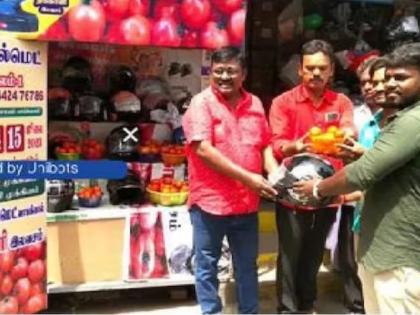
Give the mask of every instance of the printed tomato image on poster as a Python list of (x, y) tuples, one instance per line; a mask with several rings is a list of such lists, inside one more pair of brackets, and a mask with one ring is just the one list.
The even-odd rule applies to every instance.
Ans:
[(165, 253), (161, 213), (156, 209), (146, 207), (139, 212), (132, 214), (130, 218), (129, 249), (129, 265), (128, 280), (135, 280), (155, 278), (161, 278), (168, 275), (167, 261)]
[(25, 15), (26, 24), (15, 28), (0, 29), (0, 32), (16, 33), (18, 37), (51, 41), (72, 41), (106, 43), (115, 43), (129, 45), (213, 49), (228, 45), (242, 46), (245, 36), (246, 0), (77, 0), (59, 1), (43, 0), (31, 1), (23, 0), (19, 14)]
[[(0, 314), (30, 314), (39, 312), (47, 307), (46, 278), (46, 242), (43, 240), (36, 243), (14, 250), (6, 250), (0, 253)], [(2, 240), (6, 240), (7, 235), (3, 229)]]

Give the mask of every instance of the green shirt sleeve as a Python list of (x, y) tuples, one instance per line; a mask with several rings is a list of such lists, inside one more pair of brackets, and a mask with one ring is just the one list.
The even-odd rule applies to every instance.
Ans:
[(384, 129), (381, 135), (371, 150), (367, 151), (360, 159), (348, 165), (345, 169), (347, 181), (353, 186), (361, 190), (369, 189), (372, 185), (405, 164), (416, 156), (420, 150), (420, 115), (416, 115), (407, 113), (398, 117), (387, 126)]

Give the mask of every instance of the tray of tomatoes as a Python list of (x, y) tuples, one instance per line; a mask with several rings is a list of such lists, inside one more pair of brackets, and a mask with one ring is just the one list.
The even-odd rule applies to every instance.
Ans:
[(98, 207), (101, 203), (103, 192), (100, 186), (98, 184), (97, 186), (93, 186), (83, 187), (79, 190), (78, 195), (77, 193), (78, 197), (79, 206), (84, 207), (93, 208)]
[(184, 146), (180, 145), (175, 145), (169, 144), (171, 145), (166, 145), (162, 146), (161, 151), (161, 156), (162, 160), (165, 165), (175, 166), (180, 165), (184, 163), (186, 159), (185, 150)]
[(60, 145), (55, 148), (55, 153), (57, 157), (58, 160), (79, 160), (81, 151), (81, 149), (80, 145), (75, 142), (67, 141), (65, 141)]
[(171, 178), (152, 179), (148, 185), (147, 184), (146, 190), (148, 194), (149, 200), (153, 203), (165, 206), (169, 206), (182, 205), (186, 203), (188, 196), (188, 182), (180, 180), (176, 180)]

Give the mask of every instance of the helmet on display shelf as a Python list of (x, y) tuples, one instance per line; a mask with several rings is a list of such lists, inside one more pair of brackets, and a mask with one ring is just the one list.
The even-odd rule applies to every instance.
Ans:
[(120, 91), (114, 95), (111, 99), (111, 104), (112, 112), (115, 113), (117, 120), (120, 120), (132, 122), (136, 122), (139, 120), (141, 111), (141, 103), (139, 98), (134, 94), (128, 91)]
[(136, 75), (133, 70), (129, 67), (124, 65), (119, 65), (111, 68), (107, 75), (108, 76), (109, 92), (112, 94), (123, 90), (133, 92), (135, 91), (137, 80)]
[(193, 253), (191, 248), (185, 244), (180, 244), (169, 253), (168, 264), (171, 271), (177, 274), (183, 273), (186, 274), (193, 274), (191, 262), (191, 258), (193, 257)]
[(65, 119), (65, 120), (73, 118), (73, 107), (71, 103), (71, 95), (69, 91), (63, 88), (51, 88), (48, 92), (48, 116), (54, 119)]
[(108, 136), (106, 140), (106, 145), (108, 157), (113, 160), (134, 161), (138, 160), (138, 156), (137, 147), (140, 142), (141, 144), (139, 127), (135, 125), (123, 125), (112, 130)]
[(130, 170), (127, 175), (124, 179), (113, 180), (109, 180), (107, 185), (107, 189), (109, 193), (110, 203), (114, 205), (133, 205), (142, 204), (145, 200), (145, 185), (143, 181)]
[(327, 197), (319, 200), (314, 198), (303, 198), (294, 192), (292, 187), (295, 182), (303, 180), (322, 179), (332, 176), (335, 172), (335, 170), (331, 163), (322, 157), (317, 155), (305, 153), (303, 154), (295, 155), (284, 159), (274, 175), (270, 176), (270, 181), (278, 192), (277, 201), (283, 204), (293, 207), (297, 207), (307, 209), (311, 209), (323, 207), (331, 205), (334, 197)]
[(75, 186), (73, 180), (47, 180), (46, 188), (47, 192), (48, 207), (47, 210), (49, 212), (62, 212), (66, 210), (70, 210), (71, 208), (73, 198), (75, 190)]
[(75, 56), (68, 59), (63, 68), (62, 73), (62, 86), (67, 89), (71, 92), (75, 92), (82, 93), (86, 91), (90, 91), (92, 88), (93, 78), (90, 65), (88, 61), (80, 56)]
[(75, 118), (80, 120), (95, 121), (106, 121), (107, 113), (104, 100), (100, 97), (92, 93), (85, 93), (74, 98)]

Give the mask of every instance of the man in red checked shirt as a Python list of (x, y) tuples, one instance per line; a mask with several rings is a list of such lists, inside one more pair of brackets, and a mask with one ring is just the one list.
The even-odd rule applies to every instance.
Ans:
[[(310, 150), (310, 145), (303, 141), (312, 126), (317, 126), (325, 129), (331, 126), (336, 126), (348, 132), (347, 136), (351, 135), (353, 128), (353, 120), (352, 103), (345, 95), (331, 91), (328, 86), (334, 75), (334, 57), (333, 50), (330, 44), (321, 40), (313, 40), (303, 45), (301, 64), (298, 72), (303, 82), (293, 89), (282, 94), (273, 100), (269, 117), (273, 135), (273, 146), (275, 155), (280, 162), (282, 158)], [(316, 298), (317, 275), (323, 256), (325, 242), (330, 229), (335, 220), (337, 208), (324, 208), (312, 210), (306, 210), (295, 207), (291, 208), (279, 203), (276, 206), (276, 218), (279, 241), (279, 258), (277, 264), (278, 307), (280, 312), (288, 313), (299, 312), (312, 312)], [(340, 167), (343, 163), (338, 159), (328, 157), (335, 167)]]
[(238, 312), (244, 314), (258, 313), (258, 283), (256, 261), (258, 253), (258, 220), (257, 213), (260, 197), (274, 198), (276, 192), (262, 176), (263, 166), (270, 173), (278, 166), (270, 147), (271, 133), (260, 100), (244, 90), (242, 86), (245, 76), (244, 61), (239, 50), (235, 48), (223, 48), (214, 52), (211, 59), (210, 87), (195, 96), (183, 118), (183, 128), (186, 136), (190, 194), (188, 200), (193, 228), (193, 235), (195, 259), (195, 282), (197, 297), (203, 314), (214, 314), (222, 312), (222, 305), (218, 293), (217, 265), (220, 258), (223, 238), (226, 236), (232, 253), (239, 308)]

